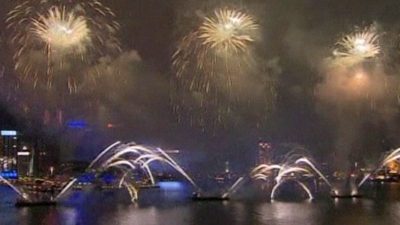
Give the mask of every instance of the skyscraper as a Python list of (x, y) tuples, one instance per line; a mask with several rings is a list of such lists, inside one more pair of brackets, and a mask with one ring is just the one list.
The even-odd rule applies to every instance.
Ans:
[(17, 155), (19, 147), (19, 141), (18, 132), (13, 130), (3, 130), (1, 131), (0, 132), (1, 136), (0, 151), (0, 175), (5, 178), (10, 179), (16, 179), (18, 178), (17, 167)]
[(260, 141), (258, 144), (258, 153), (257, 164), (271, 164), (272, 162), (272, 156), (273, 158), (272, 151), (272, 144), (267, 142)]
[(33, 173), (34, 153), (33, 148), (28, 146), (29, 145), (23, 145), (21, 149), (18, 150), (17, 157), (17, 163), (18, 173), (19, 177), (24, 177), (31, 176), (34, 174)]

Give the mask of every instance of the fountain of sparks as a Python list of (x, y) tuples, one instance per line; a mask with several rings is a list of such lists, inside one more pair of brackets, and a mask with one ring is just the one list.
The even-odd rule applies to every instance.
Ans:
[(243, 185), (250, 180), (261, 180), (266, 182), (270, 176), (270, 172), (274, 170), (278, 170), (281, 169), (281, 166), (276, 164), (277, 165), (272, 165), (262, 164), (252, 169), (248, 176), (244, 176), (239, 178), (222, 196), (226, 198), (232, 195)]
[[(293, 181), (299, 185), (307, 194), (310, 200), (315, 199), (311, 191), (307, 186), (302, 180), (302, 178), (309, 177), (315, 177), (320, 178), (330, 187), (332, 187), (331, 183), (328, 180), (317, 167), (309, 158), (302, 155), (296, 154), (289, 154), (286, 160), (279, 167), (273, 166), (278, 169), (277, 175), (275, 177), (275, 185), (272, 189), (270, 197), (275, 200), (277, 190), (284, 184), (289, 181)], [(265, 173), (262, 169), (259, 173), (255, 174), (256, 177), (260, 177), (262, 179)]]
[(353, 175), (350, 176), (343, 181), (345, 182), (340, 182), (337, 184), (335, 186), (331, 191), (331, 196), (334, 198), (357, 198), (361, 197), (361, 194), (359, 192), (359, 188), (356, 183), (356, 179), (357, 177)]
[(312, 192), (308, 186), (302, 180), (307, 177), (318, 177), (322, 179), (331, 189), (332, 187), (331, 183), (328, 180), (317, 167), (310, 159), (304, 156), (296, 154), (290, 154), (284, 162), (280, 164), (263, 164), (259, 165), (252, 169), (248, 176), (246, 178), (242, 177), (237, 180), (232, 186), (224, 195), (226, 197), (231, 195), (235, 193), (245, 182), (249, 180), (267, 182), (273, 181), (274, 185), (271, 192), (270, 197), (272, 200), (275, 199), (277, 192), (281, 186), (289, 181), (293, 181), (301, 187), (307, 194), (310, 200), (314, 198)]
[(366, 181), (373, 175), (386, 166), (392, 162), (396, 161), (396, 160), (400, 159), (400, 148), (393, 150), (384, 156), (375, 170), (374, 170), (370, 173), (366, 174), (363, 179), (362, 179), (358, 185), (358, 188), (361, 188)]
[(312, 173), (307, 169), (301, 167), (293, 166), (283, 166), (281, 170), (279, 170), (278, 174), (275, 178), (276, 183), (271, 192), (270, 196), (271, 200), (274, 200), (276, 195), (276, 191), (280, 188), (279, 187), (288, 181), (292, 180), (299, 184), (306, 192), (307, 193), (310, 200), (314, 198), (309, 188), (302, 182), (299, 179), (305, 175), (312, 175)]
[(24, 192), (12, 184), (7, 180), (1, 176), (0, 177), (0, 182), (2, 182), (4, 183), (8, 186), (16, 193), (25, 200), (30, 200), (28, 194)]
[(360, 196), (359, 191), (360, 188), (365, 184), (368, 179), (389, 164), (399, 159), (400, 159), (400, 148), (397, 149), (393, 150), (388, 153), (382, 157), (382, 158), (377, 166), (372, 172), (365, 174), (362, 180), (357, 184), (357, 178), (358, 177), (353, 174), (347, 179), (345, 185), (350, 186), (350, 192), (346, 194), (347, 193), (341, 193), (341, 190), (338, 188), (334, 188), (332, 191), (332, 196), (335, 197), (358, 197)]
[[(156, 148), (137, 144), (133, 142), (125, 144), (120, 142), (116, 142), (101, 152), (91, 163), (87, 169), (88, 172), (94, 172), (95, 174), (99, 174), (105, 171), (112, 169), (119, 171), (122, 175), (119, 179), (119, 188), (125, 187), (129, 192), (132, 201), (137, 201), (140, 187), (137, 181), (133, 176), (133, 172), (140, 171), (144, 172), (152, 186), (156, 186), (156, 182), (151, 165), (156, 162), (168, 165), (180, 174), (196, 188), (198, 187), (191, 177), (180, 167), (178, 163), (163, 150), (160, 148)], [(74, 184), (78, 180), (73, 178), (65, 187), (56, 198), (57, 199), (61, 198)]]

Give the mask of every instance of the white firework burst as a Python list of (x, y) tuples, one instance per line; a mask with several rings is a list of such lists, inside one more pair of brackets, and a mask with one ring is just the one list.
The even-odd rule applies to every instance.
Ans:
[(70, 92), (76, 92), (80, 84), (87, 83), (86, 79), (93, 80), (100, 74), (89, 74), (89, 68), (98, 62), (99, 58), (115, 53), (120, 52), (119, 42), (116, 36), (120, 25), (114, 21), (115, 14), (107, 7), (97, 0), (30, 0), (21, 3), (8, 13), (7, 27), (11, 32), (11, 41), (14, 50), (15, 71), (25, 79), (30, 81), (35, 85), (50, 87), (56, 84), (58, 88), (66, 86)]
[(376, 30), (375, 26), (371, 26), (359, 31), (356, 31), (350, 34), (345, 36), (337, 43), (337, 47), (333, 53), (335, 57), (342, 58), (348, 58), (356, 60), (362, 60), (376, 57), (381, 53), (381, 48), (379, 43), (379, 39), (380, 35)]
[(83, 16), (77, 16), (72, 12), (66, 12), (65, 7), (61, 8), (56, 6), (49, 9), (48, 13), (45, 15), (39, 15), (38, 19), (32, 19), (32, 32), (40, 39), (53, 49), (64, 50), (72, 49), (78, 52), (84, 52), (86, 47), (90, 42), (90, 31), (87, 25), (86, 20)]
[(215, 11), (213, 17), (206, 17), (204, 22), (200, 27), (198, 33), (198, 38), (204, 46), (206, 46), (212, 49), (237, 52), (241, 51), (245, 51), (249, 44), (255, 41), (253, 34), (258, 29), (258, 25), (255, 21), (251, 16), (246, 14), (239, 11), (227, 9), (221, 9)]

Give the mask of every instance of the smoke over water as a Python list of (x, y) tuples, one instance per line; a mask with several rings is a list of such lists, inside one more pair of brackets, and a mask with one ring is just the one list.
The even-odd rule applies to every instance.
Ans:
[[(382, 147), (379, 142), (383, 142), (385, 138), (373, 136), (370, 132), (372, 127), (376, 129), (383, 128), (383, 133), (390, 132), (386, 126), (394, 121), (396, 113), (389, 113), (394, 111), (398, 104), (397, 99), (397, 88), (399, 84), (398, 78), (385, 72), (382, 64), (379, 59), (370, 59), (354, 65), (339, 65), (334, 63), (334, 59), (328, 59), (324, 64), (321, 71), (322, 76), (321, 81), (316, 87), (317, 111), (321, 114), (323, 118), (329, 121), (330, 127), (328, 128), (333, 130), (334, 143), (332, 151), (336, 167), (339, 171), (348, 172), (353, 169), (353, 163), (365, 159), (365, 152), (380, 152)], [(373, 141), (368, 143), (368, 138), (375, 139), (382, 138), (379, 140)]]

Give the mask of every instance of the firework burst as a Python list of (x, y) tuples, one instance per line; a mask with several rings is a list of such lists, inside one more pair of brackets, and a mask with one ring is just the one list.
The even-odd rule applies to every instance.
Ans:
[(40, 15), (38, 19), (33, 19), (32, 24), (32, 32), (43, 42), (48, 46), (56, 51), (62, 53), (75, 52), (81, 54), (85, 52), (85, 49), (88, 43), (90, 43), (90, 31), (87, 26), (87, 23), (85, 18), (81, 16), (75, 16), (73, 12), (67, 13), (64, 6), (61, 10), (59, 7), (54, 7), (49, 9), (48, 13), (45, 15)]
[(259, 26), (253, 17), (243, 12), (236, 10), (223, 8), (216, 10), (209, 16), (203, 18), (198, 27), (184, 37), (178, 45), (176, 50), (172, 58), (173, 62), (173, 68), (176, 73), (174, 84), (176, 85), (177, 92), (175, 97), (175, 109), (179, 109), (182, 111), (189, 110), (185, 113), (198, 118), (190, 121), (198, 120), (200, 124), (205, 124), (207, 120), (220, 122), (232, 111), (233, 105), (238, 102), (243, 84), (243, 80), (251, 73), (250, 71), (256, 68), (253, 49), (258, 37)]
[(75, 1), (59, 0), (32, 0), (21, 3), (8, 13), (7, 26), (12, 32), (11, 38), (11, 42), (14, 46), (15, 51), (14, 55), (15, 69), (19, 74), (23, 75), (24, 80), (29, 80), (33, 82), (34, 86), (43, 85), (50, 87), (56, 84), (66, 86), (70, 92), (76, 92), (79, 85), (89, 80), (93, 80), (96, 77), (87, 73), (89, 67), (95, 64), (99, 58), (120, 51), (118, 39), (115, 36), (119, 28), (118, 23), (113, 20), (115, 16), (111, 10), (100, 2), (96, 0), (79, 0)]
[(194, 31), (183, 38), (173, 56), (173, 66), (176, 71), (178, 77), (185, 83), (187, 88), (202, 92), (209, 92), (213, 84), (217, 86), (231, 84), (232, 78), (232, 71), (240, 71), (239, 67), (249, 62), (250, 50), (250, 45), (255, 41), (258, 25), (251, 16), (238, 11), (226, 9), (221, 9), (214, 11), (214, 15), (210, 17), (205, 17), (201, 25)]
[(248, 45), (255, 41), (254, 36), (252, 36), (253, 31), (257, 30), (258, 26), (252, 17), (248, 15), (238, 11), (230, 10), (224, 9), (226, 10), (219, 10), (214, 12), (214, 17), (206, 17), (205, 20), (199, 29), (198, 36), (203, 46), (207, 46), (207, 48), (213, 49), (219, 52), (221, 51), (228, 52), (233, 52), (237, 53), (244, 52), (247, 50)]
[(381, 52), (381, 48), (379, 43), (379, 39), (380, 35), (377, 31), (375, 26), (371, 26), (360, 30), (358, 30), (350, 34), (345, 36), (336, 44), (337, 48), (334, 50), (333, 54), (336, 59), (341, 60), (355, 62), (360, 62), (364, 60), (374, 58), (378, 56)]

